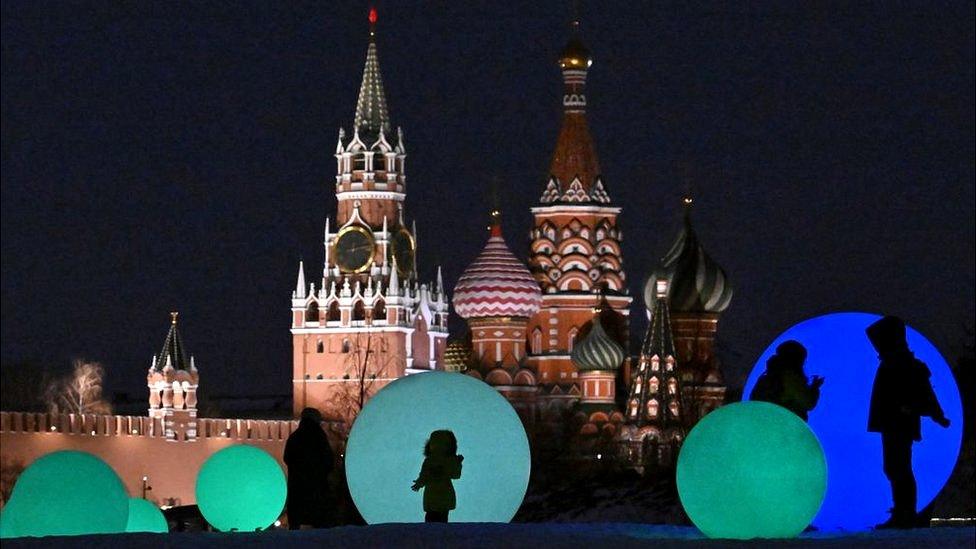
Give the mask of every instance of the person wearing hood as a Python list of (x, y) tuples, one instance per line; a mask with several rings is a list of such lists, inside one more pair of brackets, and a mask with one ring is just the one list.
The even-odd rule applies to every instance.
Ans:
[(452, 480), (460, 478), (464, 456), (457, 454), (457, 441), (453, 432), (448, 430), (437, 430), (432, 432), (424, 448), (425, 457), (418, 477), (413, 483), (411, 490), (417, 491), (423, 488), (423, 508), (426, 514), (424, 522), (448, 522), (449, 511), (456, 508), (456, 496)]
[(921, 440), (921, 416), (927, 416), (946, 429), (950, 424), (938, 402), (930, 381), (931, 374), (927, 366), (916, 358), (907, 344), (905, 323), (897, 317), (887, 316), (868, 326), (866, 333), (877, 353), (880, 361), (872, 388), (867, 431), (880, 433), (882, 440), (884, 473), (891, 484), (893, 504), (891, 519), (878, 526), (884, 528), (911, 528), (916, 526), (917, 486), (912, 467), (912, 443)]
[(314, 408), (305, 408), (301, 414), (298, 428), (290, 435), (285, 445), (284, 460), (288, 470), (286, 507), (290, 529), (298, 529), (303, 527), (322, 528), (328, 526), (331, 506), (328, 478), (334, 463), (334, 455), (326, 434), (321, 425), (323, 420), (320, 412)]
[(810, 381), (803, 370), (807, 354), (806, 348), (797, 341), (791, 340), (778, 345), (774, 355), (768, 359), (765, 372), (761, 375), (750, 395), (750, 400), (765, 401), (784, 407), (807, 422), (809, 413), (817, 404), (824, 379), (817, 375)]

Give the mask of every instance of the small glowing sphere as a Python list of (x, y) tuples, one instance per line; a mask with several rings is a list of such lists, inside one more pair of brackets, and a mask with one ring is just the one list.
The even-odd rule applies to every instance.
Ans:
[(22, 536), (78, 535), (104, 533), (124, 532), (128, 513), (128, 495), (119, 477), (104, 461), (88, 453), (70, 450), (50, 453), (34, 461), (19, 477), (10, 500), (4, 508), (3, 519), (3, 533), (5, 537)]
[(265, 529), (278, 518), (284, 506), (286, 495), (286, 483), (284, 473), (274, 458), (262, 449), (246, 445), (234, 445), (215, 452), (203, 464), (197, 477), (195, 490), (198, 506), (205, 519), (215, 528), (222, 531), (252, 531)]
[[(818, 404), (809, 414), (809, 424), (823, 445), (827, 457), (829, 480), (825, 501), (813, 524), (821, 530), (864, 530), (887, 520), (892, 503), (890, 485), (883, 473), (881, 439), (880, 434), (866, 431), (871, 392), (879, 360), (865, 332), (865, 328), (882, 317), (873, 314), (845, 312), (824, 315), (798, 323), (776, 338), (757, 361), (744, 389), (744, 399), (748, 397), (777, 346), (786, 340), (796, 340), (806, 347), (808, 354), (805, 370), (808, 375), (819, 375), (825, 378)], [(960, 395), (950, 368), (938, 351), (923, 335), (908, 326), (907, 335), (909, 347), (931, 372), (931, 382), (941, 406), (953, 424), (946, 430), (926, 418), (922, 419), (922, 441), (914, 444), (913, 463), (918, 489), (918, 508), (922, 509), (930, 503), (946, 483), (955, 465), (961, 447), (963, 415)]]
[(163, 533), (168, 532), (168, 525), (164, 516), (158, 507), (152, 503), (142, 498), (129, 498), (128, 519), (125, 531), (129, 533), (136, 532), (140, 532)]
[(739, 402), (722, 407), (705, 416), (690, 432), (682, 446), (677, 463), (677, 483), (680, 500), (690, 519), (706, 535), (712, 538), (784, 538), (796, 536), (806, 528), (819, 510), (826, 488), (826, 464), (823, 451), (815, 435), (802, 420), (786, 409), (764, 402)]
[(451, 430), (456, 436), (459, 454), (464, 456), (461, 477), (452, 481), (456, 496), (456, 509), (449, 514), (450, 522), (508, 522), (522, 503), (529, 479), (530, 457), (528, 441), (520, 419), (508, 401), (484, 382), (460, 373), (429, 372), (405, 377), (390, 383), (370, 399), (355, 421), (348, 442), (346, 454), (346, 471), (349, 488), (357, 508), (368, 524), (424, 521), (423, 489), (418, 492), (411, 491), (412, 481), (417, 478), (424, 460), (423, 449), (432, 431), (443, 429)]

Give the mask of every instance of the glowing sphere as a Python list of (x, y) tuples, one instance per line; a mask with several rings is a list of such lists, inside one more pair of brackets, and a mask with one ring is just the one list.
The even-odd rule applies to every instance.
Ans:
[(422, 499), (423, 490), (414, 493), (410, 488), (422, 467), (424, 446), (432, 430), (447, 429), (454, 432), (458, 444), (458, 453), (464, 456), (461, 478), (453, 480), (457, 505), (448, 517), (451, 522), (508, 522), (521, 504), (528, 484), (530, 469), (530, 455), (528, 441), (520, 419), (510, 404), (495, 390), (480, 380), (459, 373), (429, 372), (405, 377), (392, 382), (370, 399), (355, 421), (348, 442), (346, 454), (346, 471), (349, 488), (357, 508), (368, 523), (405, 522), (422, 522), (424, 518)]
[(680, 500), (690, 519), (706, 535), (713, 538), (784, 538), (796, 536), (808, 526), (820, 507), (826, 488), (826, 464), (823, 451), (815, 435), (801, 419), (786, 409), (764, 402), (741, 402), (722, 407), (706, 415), (691, 431), (682, 445), (677, 464), (677, 483)]
[(206, 520), (215, 528), (222, 531), (253, 531), (267, 528), (278, 518), (284, 506), (286, 495), (286, 483), (283, 471), (273, 457), (260, 448), (244, 445), (234, 445), (218, 451), (208, 458), (201, 468), (196, 480), (195, 494), (200, 511)]
[(11, 498), (3, 512), (3, 533), (5, 537), (22, 536), (77, 535), (103, 533), (118, 533), (124, 531), (128, 514), (128, 496), (120, 479), (110, 466), (94, 455), (78, 451), (59, 451), (42, 456), (25, 469), (16, 482)]
[(168, 532), (168, 525), (166, 520), (160, 509), (154, 504), (142, 498), (129, 498), (128, 519), (125, 532), (142, 532), (163, 533)]
[[(798, 323), (776, 338), (758, 360), (745, 386), (744, 394), (747, 398), (777, 346), (787, 340), (797, 340), (807, 348), (806, 374), (825, 376), (819, 402), (809, 415), (809, 424), (823, 445), (827, 457), (829, 480), (825, 502), (813, 524), (821, 530), (859, 530), (869, 528), (888, 519), (892, 504), (890, 486), (883, 472), (880, 434), (866, 432), (871, 391), (878, 363), (877, 355), (865, 333), (865, 329), (881, 317), (873, 314), (848, 312), (824, 315)], [(918, 359), (927, 364), (932, 374), (931, 383), (946, 415), (953, 423), (945, 430), (927, 418), (922, 419), (922, 441), (914, 445), (914, 469), (918, 486), (918, 506), (920, 510), (930, 503), (947, 481), (957, 460), (962, 438), (962, 404), (956, 383), (947, 363), (932, 344), (918, 332), (909, 327), (907, 331), (908, 343)]]

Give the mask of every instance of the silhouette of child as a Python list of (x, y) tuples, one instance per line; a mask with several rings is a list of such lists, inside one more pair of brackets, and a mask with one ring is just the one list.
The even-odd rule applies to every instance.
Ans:
[(417, 491), (424, 487), (423, 507), (426, 514), (424, 522), (448, 522), (448, 512), (456, 508), (456, 496), (451, 479), (460, 479), (463, 457), (457, 454), (457, 441), (454, 434), (449, 430), (437, 430), (432, 432), (424, 448), (425, 458), (419, 475), (410, 489)]
[(750, 400), (754, 400), (770, 402), (788, 409), (804, 420), (808, 421), (808, 414), (817, 404), (824, 379), (817, 375), (809, 382), (804, 370), (804, 365), (807, 355), (805, 347), (797, 341), (790, 340), (779, 345), (774, 355), (767, 360), (766, 369), (757, 382), (750, 396)]
[(914, 441), (921, 441), (921, 416), (927, 416), (946, 429), (950, 424), (939, 404), (930, 381), (931, 374), (926, 365), (917, 359), (908, 347), (904, 322), (900, 318), (887, 316), (867, 327), (866, 332), (880, 359), (872, 390), (867, 431), (881, 433), (882, 440), (884, 473), (891, 483), (893, 504), (891, 519), (878, 527), (885, 528), (911, 528), (916, 526), (917, 487), (912, 466), (912, 448)]

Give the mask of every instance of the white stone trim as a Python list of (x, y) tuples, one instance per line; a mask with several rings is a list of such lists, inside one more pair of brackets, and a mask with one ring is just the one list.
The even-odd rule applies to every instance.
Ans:
[(378, 199), (391, 199), (402, 203), (405, 199), (405, 193), (390, 191), (343, 191), (336, 194), (338, 201), (351, 200)]

